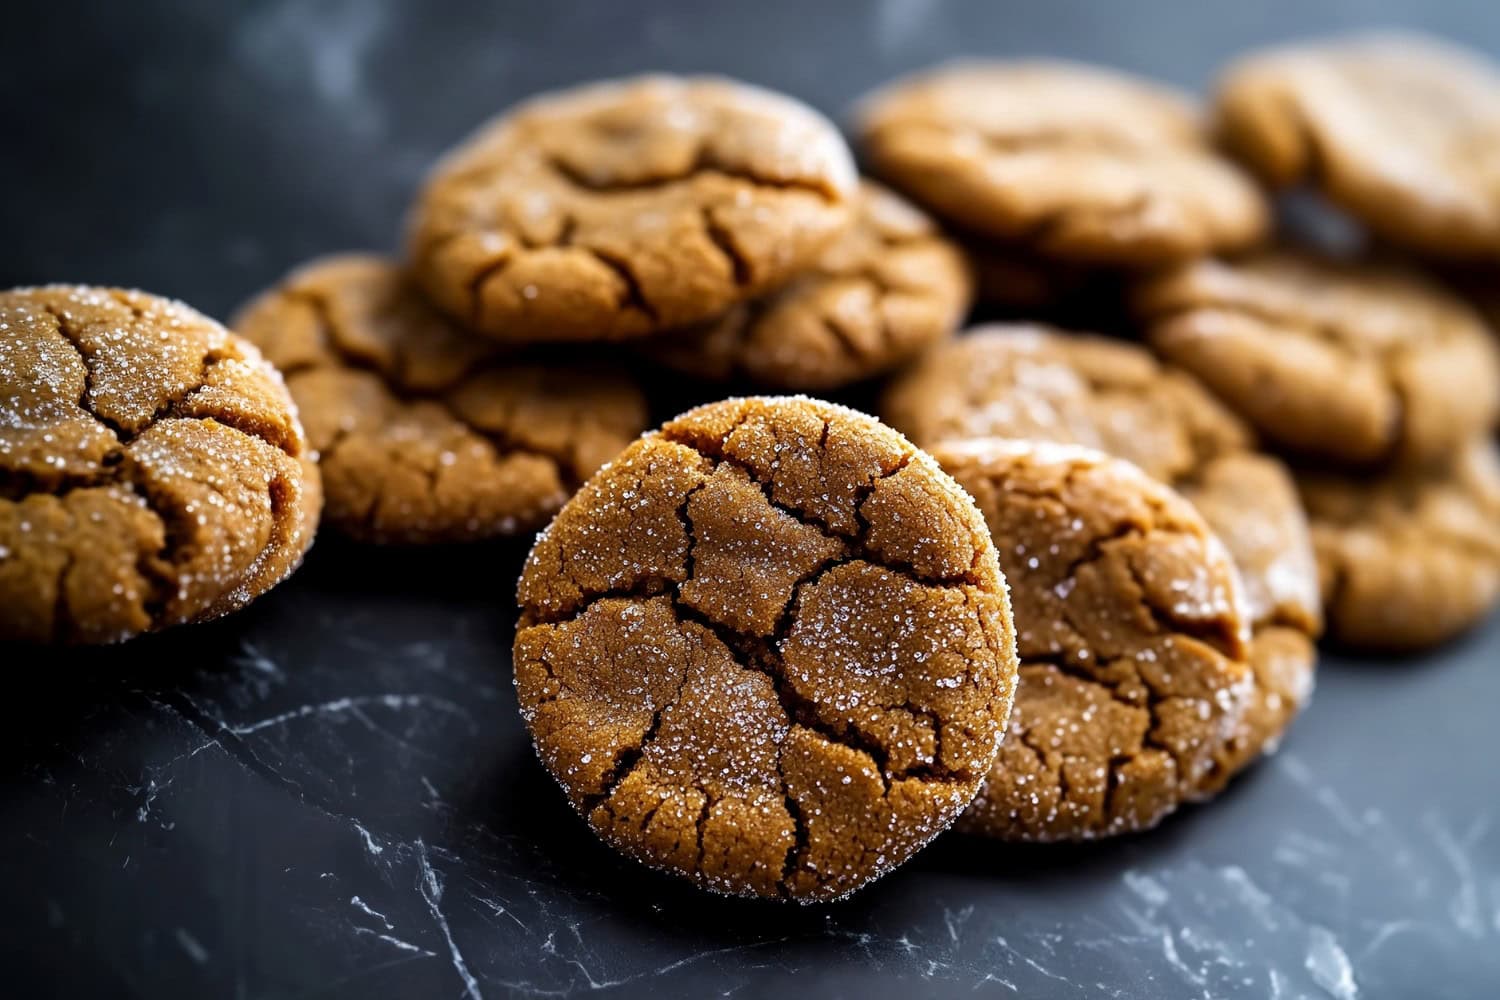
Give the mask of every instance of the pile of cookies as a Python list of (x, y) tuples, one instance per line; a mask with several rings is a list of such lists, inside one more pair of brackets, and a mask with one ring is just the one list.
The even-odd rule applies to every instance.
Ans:
[[(1419, 38), (1343, 39), (1251, 55), (1223, 75), (1210, 117), (1170, 87), (1060, 61), (952, 64), (893, 84), (861, 102), (852, 130), (868, 179), (835, 126), (796, 100), (723, 79), (651, 77), (591, 85), (526, 101), (487, 125), (436, 166), (411, 209), (405, 260), (351, 254), (309, 262), (248, 304), (227, 331), (186, 307), (136, 292), (59, 286), (0, 293), (0, 639), (100, 643), (229, 612), (293, 570), (318, 526), (370, 544), (453, 543), (541, 532), (520, 575), (514, 667), (519, 704), (542, 761), (600, 837), (634, 858), (726, 893), (810, 901), (844, 896), (901, 863), (947, 827), (1004, 840), (1078, 840), (1148, 829), (1184, 802), (1207, 799), (1279, 739), (1312, 692), (1319, 636), (1382, 652), (1421, 649), (1467, 630), (1500, 599), (1500, 353), (1480, 313), (1452, 290), (1451, 269), (1500, 277), (1500, 74), (1466, 53)], [(1275, 188), (1308, 187), (1365, 227), (1367, 247), (1335, 254), (1276, 224)], [(651, 430), (650, 387), (674, 382), (711, 401)], [(807, 396), (726, 397), (741, 386), (873, 402), (877, 417)], [(1115, 335), (1061, 329), (1084, 314)], [(989, 322), (962, 332), (977, 300)]]

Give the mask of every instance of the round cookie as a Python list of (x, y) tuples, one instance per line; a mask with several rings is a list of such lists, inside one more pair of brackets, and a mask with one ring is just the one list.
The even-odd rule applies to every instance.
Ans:
[(1493, 443), (1479, 438), (1460, 449), (1446, 468), (1400, 471), (1369, 479), (1303, 473), (1297, 478), (1311, 521), (1331, 636), (1350, 646), (1396, 652), (1423, 649), (1453, 637), (1480, 622), (1500, 600), (1500, 463)]
[(973, 497), (986, 518), (1012, 590), (1020, 667), (1014, 710), (1001, 752), (979, 795), (960, 821), (959, 829), (1009, 840), (1081, 840), (1147, 829), (1202, 790), (1249, 702), (1253, 675), (1245, 660), (1249, 623), (1234, 562), (1191, 504), (1131, 464), (1079, 446), (997, 439), (976, 439), (938, 445), (933, 454)]
[(514, 653), (518, 698), (541, 760), (598, 834), (623, 853), (722, 893), (813, 901), (842, 897), (903, 862), (963, 812), (995, 758), (1015, 687), (1014, 636), (1006, 590), (983, 519), (957, 484), (901, 436), (868, 416), (815, 400), (775, 397), (724, 401), (694, 410), (640, 439), (574, 497), (537, 541), (518, 586), (521, 615)]
[(302, 267), (245, 307), (233, 322), (238, 332), (259, 346), (284, 373), (320, 462), (327, 496), (325, 523), (353, 539), (387, 543), (449, 542), (517, 534), (539, 528), (584, 481), (646, 428), (647, 408), (642, 392), (625, 376), (593, 368), (507, 359), (494, 344), (460, 331), (427, 305), (398, 266), (377, 256), (347, 255), (318, 260)]
[(1493, 426), (1500, 413), (1500, 357), (1480, 315), (1454, 295), (1411, 272), (1387, 266), (1336, 262), (1298, 251), (1263, 251), (1233, 262), (1204, 260), (1167, 271), (1138, 288), (1137, 305), (1157, 352), (1201, 378), (1229, 406), (1246, 417), (1269, 439), (1292, 451), (1353, 465), (1386, 462), (1423, 463), (1444, 458), (1465, 441)]
[(1388, 240), (1443, 257), (1493, 257), (1500, 249), (1500, 76), (1477, 52), (1413, 34), (1370, 34), (1277, 48), (1252, 54), (1230, 68), (1218, 85), (1217, 114), (1225, 145), (1256, 172), (1276, 187), (1307, 183)]
[(1246, 245), (1258, 239), (1267, 226), (1267, 211), (1258, 190), (1237, 167), (1218, 158), (1206, 141), (1196, 110), (1185, 96), (1164, 86), (1119, 73), (1065, 62), (955, 63), (890, 85), (865, 101), (857, 123), (861, 145), (875, 173), (959, 227), (990, 238), (1014, 242), (1056, 259), (1143, 266)]
[(1275, 458), (1255, 451), (1252, 433), (1187, 374), (1163, 367), (1140, 346), (1097, 337), (1070, 335), (1040, 327), (990, 325), (935, 350), (890, 385), (881, 406), (882, 416), (921, 446), (929, 448), (946, 441), (996, 437), (1085, 445), (1128, 460), (1191, 501), (1228, 549), (1240, 573), (1253, 632), (1249, 654), (1257, 685), (1237, 731), (1218, 753), (1215, 767), (1205, 778), (1205, 792), (1216, 789), (1276, 742), (1311, 694), (1316, 662), (1314, 639), (1321, 628), (1318, 576), (1305, 516), (1288, 470)]
[(857, 181), (850, 153), (833, 124), (792, 98), (724, 79), (650, 76), (584, 86), (528, 100), (486, 126), (443, 160), (428, 180), (413, 210), (409, 248), (415, 275), (442, 309), (486, 335), (509, 342), (637, 337), (712, 319), (739, 302), (767, 293), (809, 267), (850, 222)]
[(773, 294), (735, 307), (715, 321), (689, 331), (673, 331), (645, 343), (642, 349), (657, 361), (693, 376), (721, 380), (739, 377), (769, 387), (798, 390), (833, 389), (885, 372), (952, 334), (967, 312), (973, 290), (963, 255), (922, 212), (880, 185), (865, 181), (856, 200), (854, 225), (820, 257), (813, 268)]
[(251, 345), (181, 303), (134, 291), (78, 286), (51, 286), (0, 291), (0, 640), (101, 644), (234, 611), (272, 587), (297, 567), (315, 534), (320, 498), (318, 471), (309, 458), (297, 412), (276, 372)]

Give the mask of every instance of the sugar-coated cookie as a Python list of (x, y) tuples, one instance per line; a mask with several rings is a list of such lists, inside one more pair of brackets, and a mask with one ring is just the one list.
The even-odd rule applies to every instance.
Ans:
[(593, 84), (529, 99), (486, 126), (438, 164), (413, 208), (409, 247), (414, 274), (441, 307), (463, 323), (505, 342), (614, 339), (636, 337), (712, 319), (737, 303), (767, 293), (806, 269), (849, 224), (857, 183), (851, 155), (834, 125), (795, 99), (722, 78), (651, 76)]
[(1014, 636), (1006, 590), (985, 524), (970, 498), (926, 454), (871, 417), (804, 397), (728, 400), (692, 411), (641, 439), (588, 483), (539, 538), (519, 583), (521, 614), (514, 655), (518, 700), (542, 761), (600, 837), (630, 856), (723, 893), (813, 901), (844, 896), (906, 860), (963, 812), (994, 762), (1016, 682)]
[(316, 531), (321, 489), (294, 406), (279, 376), (254, 347), (186, 305), (136, 291), (79, 286), (51, 286), (0, 291), (0, 520), (0, 639), (72, 643), (109, 643), (173, 625), (213, 618), (234, 610), (273, 587), (299, 564)]
[(345, 254), (304, 265), (245, 307), (233, 322), (237, 332), (256, 344), (283, 371), (321, 465), (326, 495), (325, 524), (352, 538), (383, 543), (451, 542), (518, 534), (540, 528), (588, 477), (645, 429), (648, 410), (642, 393), (626, 375), (591, 365), (530, 360), (506, 355), (497, 345), (458, 328), (427, 304), (397, 264), (378, 257)]

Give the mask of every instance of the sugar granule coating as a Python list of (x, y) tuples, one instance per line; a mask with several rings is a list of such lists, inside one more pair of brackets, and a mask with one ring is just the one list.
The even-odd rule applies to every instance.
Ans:
[(482, 332), (505, 341), (605, 339), (636, 337), (709, 320), (739, 302), (766, 293), (808, 267), (849, 224), (857, 184), (851, 155), (838, 132), (825, 118), (794, 99), (732, 81), (708, 77), (647, 76), (580, 87), (527, 100), (480, 130), (436, 167), (414, 207), (408, 247), (416, 276), (443, 309)]
[(1460, 449), (1445, 466), (1366, 477), (1300, 473), (1297, 481), (1310, 516), (1331, 635), (1346, 645), (1395, 652), (1418, 650), (1438, 644), (1478, 624), (1500, 601), (1500, 460), (1491, 441), (1479, 437)]
[(933, 454), (974, 497), (989, 526), (1013, 595), (1020, 673), (1014, 710), (999, 756), (980, 794), (958, 823), (961, 830), (1012, 840), (1079, 840), (1149, 829), (1184, 801), (1198, 797), (1250, 701), (1253, 674), (1246, 661), (1249, 626), (1237, 571), (1222, 545), (1190, 504), (1131, 464), (1079, 446), (977, 438), (938, 446)]
[(1493, 426), (1500, 413), (1500, 356), (1481, 316), (1458, 297), (1412, 272), (1394, 267), (1332, 261), (1304, 252), (1273, 249), (1228, 262), (1204, 260), (1163, 272), (1137, 289), (1136, 306), (1157, 352), (1201, 378), (1217, 395), (1273, 441), (1291, 451), (1350, 464), (1393, 462), (1420, 464), (1445, 459), (1470, 438)]
[(861, 413), (801, 397), (728, 400), (689, 412), (636, 442), (571, 500), (537, 542), (518, 585), (521, 616), (514, 656), (519, 702), (541, 759), (599, 835), (626, 854), (722, 893), (813, 901), (843, 897), (904, 861), (959, 816), (988, 772), (1010, 708), (1017, 668), (1007, 591), (983, 519), (955, 482), (901, 436)]
[(1218, 84), (1216, 104), (1220, 130), (1228, 148), (1267, 181), (1279, 187), (1308, 183), (1390, 242), (1442, 256), (1493, 258), (1500, 248), (1500, 72), (1478, 52), (1408, 32), (1357, 35), (1273, 48), (1246, 56), (1231, 67)]
[(457, 328), (424, 301), (397, 264), (376, 256), (346, 255), (320, 259), (298, 269), (243, 309), (233, 325), (283, 371), (321, 466), (327, 497), (324, 522), (349, 537), (383, 543), (452, 542), (519, 534), (539, 528), (588, 477), (645, 429), (648, 409), (642, 392), (627, 376), (582, 364), (563, 366), (506, 356), (496, 345)]
[(776, 389), (817, 390), (836, 388), (889, 371), (952, 334), (968, 310), (973, 289), (962, 252), (939, 232), (933, 221), (903, 199), (875, 183), (865, 181), (856, 200), (854, 225), (817, 259), (812, 268), (772, 294), (740, 305), (712, 322), (688, 331), (673, 331), (642, 343), (642, 350), (655, 360), (691, 375), (720, 380), (738, 378)]
[(1318, 575), (1307, 522), (1289, 471), (1274, 457), (1255, 451), (1252, 432), (1189, 375), (1164, 367), (1140, 346), (1092, 336), (1070, 335), (1041, 327), (990, 325), (934, 350), (892, 383), (882, 403), (882, 416), (921, 446), (990, 436), (1086, 445), (1130, 461), (1188, 498), (1229, 550), (1240, 574), (1255, 635), (1250, 652), (1257, 685), (1235, 736), (1222, 747), (1203, 790), (1214, 791), (1265, 750), (1271, 749), (1312, 693), (1316, 658), (1313, 640), (1321, 629)]
[(316, 531), (321, 488), (296, 412), (279, 375), (252, 346), (185, 305), (136, 291), (78, 286), (50, 286), (0, 291), (0, 639), (63, 643), (108, 643), (181, 623), (204, 620), (233, 611), (272, 587), (298, 566)]
[(1142, 266), (1248, 245), (1258, 239), (1267, 226), (1267, 211), (1257, 188), (1236, 166), (1217, 157), (1206, 140), (1196, 109), (1187, 97), (1167, 87), (1121, 73), (1057, 61), (958, 62), (892, 84), (864, 101), (857, 126), (859, 142), (875, 174), (959, 227), (993, 239), (1014, 241), (1053, 259)]

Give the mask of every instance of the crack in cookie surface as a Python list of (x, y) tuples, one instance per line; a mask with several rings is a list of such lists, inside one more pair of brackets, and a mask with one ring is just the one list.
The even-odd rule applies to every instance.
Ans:
[(644, 77), (547, 95), (518, 106), (473, 136), (438, 167), (418, 201), (410, 240), (415, 272), (437, 303), (499, 340), (627, 339), (701, 322), (785, 282), (804, 268), (847, 226), (855, 184), (852, 160), (834, 126), (796, 101), (728, 81), (703, 78)]
[(140, 632), (219, 615), (246, 603), (292, 571), (311, 542), (319, 504), (319, 486), (293, 406), (278, 376), (252, 347), (186, 306), (135, 291), (51, 286), (0, 293), (0, 373), (7, 410), (0, 435), (0, 599), (4, 637), (67, 642), (114, 642)]
[[(721, 891), (807, 900), (844, 895), (902, 861), (956, 816), (988, 767), (1012, 697), (1014, 658), (1005, 589), (981, 520), (957, 486), (899, 436), (862, 415), (811, 400), (734, 400), (694, 411), (638, 442), (589, 484), (539, 539), (519, 586), (522, 615), (515, 658), (520, 699), (543, 761), (601, 835), (634, 856)], [(611, 771), (623, 750), (627, 768)]]
[(242, 310), (234, 325), (282, 367), (324, 468), (329, 523), (352, 537), (375, 541), (416, 543), (464, 540), (520, 533), (541, 525), (582, 482), (645, 427), (646, 407), (641, 392), (626, 376), (586, 366), (567, 366), (514, 356), (457, 328), (425, 304), (398, 266), (380, 258), (348, 254), (307, 264)]
[(854, 225), (822, 254), (813, 267), (780, 290), (738, 306), (712, 322), (686, 330), (675, 330), (643, 342), (640, 349), (652, 358), (689, 374), (720, 380), (739, 379), (774, 388), (809, 390), (833, 389), (888, 371), (953, 333), (972, 298), (971, 281), (961, 251), (941, 235), (934, 223), (904, 199), (868, 180), (854, 202)]

